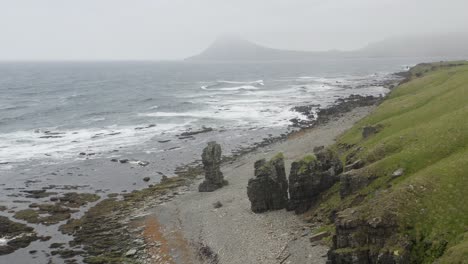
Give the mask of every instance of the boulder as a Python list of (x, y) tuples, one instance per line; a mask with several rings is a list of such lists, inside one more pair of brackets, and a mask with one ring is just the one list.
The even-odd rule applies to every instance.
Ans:
[(316, 201), (320, 194), (328, 189), (336, 183), (339, 179), (338, 175), (343, 171), (343, 166), (339, 158), (336, 153), (329, 149), (317, 149), (316, 155), (310, 155), (305, 157), (301, 160), (292, 163), (289, 178), (289, 189), (290, 201), (288, 207), (289, 210), (293, 210), (297, 213), (302, 213), (308, 210), (312, 204)]
[(255, 177), (248, 180), (247, 194), (251, 204), (251, 208), (254, 213), (258, 213), (286, 208), (288, 201), (288, 184), (287, 182), (283, 155), (280, 153), (273, 158), (268, 162), (264, 159), (255, 162)]
[(392, 177), (395, 178), (399, 177), (403, 175), (404, 175), (404, 169), (402, 168), (400, 168), (398, 169), (392, 173)]
[(223, 175), (220, 169), (221, 159), (221, 146), (213, 141), (214, 142), (209, 142), (207, 147), (203, 150), (202, 157), (202, 161), (205, 173), (205, 180), (199, 186), (199, 192), (211, 192), (224, 186), (228, 184)]

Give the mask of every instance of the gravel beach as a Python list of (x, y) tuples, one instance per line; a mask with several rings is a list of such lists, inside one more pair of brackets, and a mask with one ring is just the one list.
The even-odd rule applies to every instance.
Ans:
[(250, 203), (246, 194), (247, 180), (253, 176), (254, 161), (264, 158), (269, 159), (280, 151), (285, 155), (286, 171), (289, 172), (291, 162), (311, 152), (314, 147), (332, 144), (336, 137), (373, 110), (374, 106), (357, 108), (336, 118), (325, 124), (291, 135), (287, 140), (270, 145), (243, 156), (234, 162), (223, 166), (222, 171), (229, 182), (228, 186), (211, 193), (198, 193), (197, 188), (198, 184), (193, 184), (187, 192), (172, 200), (150, 209), (151, 214), (146, 218), (146, 230), (157, 228), (157, 235), (145, 235), (146, 242), (160, 246), (154, 257), (146, 259), (150, 263), (223, 263), (230, 264), (243, 263), (326, 263), (327, 246), (321, 245), (313, 245), (309, 240), (309, 227), (314, 224), (307, 223), (299, 216), (285, 210), (276, 211), (260, 214), (253, 213), (250, 209)]

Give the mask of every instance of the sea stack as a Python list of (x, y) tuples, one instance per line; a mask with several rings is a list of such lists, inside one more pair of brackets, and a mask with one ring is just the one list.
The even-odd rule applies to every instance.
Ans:
[(207, 147), (204, 148), (202, 155), (202, 162), (204, 167), (205, 175), (205, 180), (199, 186), (199, 192), (211, 192), (224, 186), (228, 184), (223, 175), (220, 169), (221, 159), (221, 146), (214, 141), (208, 143)]
[(254, 164), (255, 170), (255, 177), (248, 180), (247, 194), (251, 204), (251, 209), (254, 213), (258, 213), (286, 208), (288, 201), (288, 185), (286, 175), (283, 155), (280, 153), (268, 162), (265, 159), (259, 160)]

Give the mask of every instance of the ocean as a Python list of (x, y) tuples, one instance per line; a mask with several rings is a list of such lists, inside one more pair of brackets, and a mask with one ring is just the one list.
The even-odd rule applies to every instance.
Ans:
[[(418, 60), (400, 59), (362, 59), (356, 60), (285, 63), (202, 63), (168, 62), (64, 62), (42, 63), (0, 63), (0, 170), (9, 170), (24, 164), (47, 164), (82, 159), (78, 153), (93, 153), (92, 158), (115, 156), (115, 148), (122, 152), (136, 152), (155, 153), (176, 147), (179, 135), (184, 132), (209, 127), (216, 131), (238, 131), (238, 143), (249, 144), (267, 136), (249, 132), (260, 129), (271, 129), (274, 134), (285, 133), (292, 118), (306, 118), (290, 109), (294, 106), (308, 104), (318, 104), (324, 107), (349, 94), (378, 95), (388, 93), (387, 89), (371, 85), (378, 80), (389, 78), (390, 73), (403, 70)], [(240, 146), (231, 146), (231, 150)]]

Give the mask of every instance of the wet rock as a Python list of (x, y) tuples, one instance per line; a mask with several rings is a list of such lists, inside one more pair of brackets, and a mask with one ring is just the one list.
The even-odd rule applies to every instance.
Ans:
[(214, 203), (213, 206), (213, 207), (217, 209), (218, 208), (220, 208), (224, 205), (219, 201), (218, 201)]
[(289, 187), (290, 201), (288, 207), (289, 210), (293, 210), (297, 213), (302, 213), (308, 210), (310, 207), (317, 199), (322, 192), (328, 189), (336, 183), (339, 179), (339, 175), (343, 170), (342, 164), (336, 153), (329, 149), (321, 149), (313, 155), (306, 156), (301, 160), (292, 163), (289, 178)]
[(44, 241), (48, 241), (53, 237), (49, 236), (40, 236), (39, 239), (41, 241), (46, 242)]
[(143, 181), (147, 182), (150, 181), (150, 177), (145, 177), (144, 176)]
[(227, 181), (225, 180), (223, 175), (220, 169), (221, 159), (221, 146), (213, 141), (214, 142), (209, 142), (207, 147), (203, 150), (202, 157), (202, 162), (204, 167), (205, 175), (205, 181), (199, 185), (199, 192), (211, 192), (224, 186), (227, 185)]
[(66, 193), (62, 196), (57, 199), (61, 202), (58, 204), (69, 207), (76, 208), (83, 206), (89, 203), (98, 201), (100, 198), (100, 196), (96, 194), (88, 193), (83, 193), (69, 192), (71, 193)]
[(38, 239), (38, 238), (33, 228), (21, 223), (14, 222), (3, 216), (0, 216), (0, 255), (10, 254), (20, 248), (24, 248), (30, 245), (30, 243)]
[(347, 172), (340, 175), (340, 196), (342, 199), (349, 195), (354, 193), (363, 188), (369, 185), (372, 181), (376, 179), (376, 177), (367, 175), (361, 171), (359, 170), (352, 170)]
[(15, 213), (13, 217), (17, 219), (23, 220), (27, 222), (36, 224), (40, 223), (46, 225), (53, 225), (65, 220), (69, 219), (74, 211), (62, 206), (58, 204), (31, 204), (30, 207), (36, 209), (29, 209), (21, 210)]
[(51, 250), (52, 249), (60, 248), (65, 246), (65, 243), (52, 243), (50, 246)]
[(25, 190), (21, 192), (27, 193), (26, 198), (31, 198), (36, 199), (48, 197), (48, 196), (58, 194), (54, 192), (48, 192), (44, 189), (39, 189), (41, 190)]
[(130, 162), (129, 161), (128, 159), (120, 159), (119, 162), (123, 164), (126, 163)]
[(58, 249), (60, 250), (51, 251), (51, 255), (56, 256), (54, 255), (59, 255), (60, 257), (64, 259), (68, 259), (74, 257), (83, 253), (83, 251), (67, 249)]
[(113, 158), (109, 161), (114, 162), (118, 162), (118, 159), (114, 158)]
[(155, 124), (151, 124), (143, 127), (136, 127), (133, 129), (137, 130), (141, 130), (150, 128), (155, 127), (157, 126)]
[(213, 128), (207, 127), (202, 127), (202, 129), (195, 131), (190, 131), (184, 132), (179, 135), (182, 137), (191, 137), (191, 136), (203, 133), (205, 133), (213, 131)]
[(287, 206), (288, 198), (288, 184), (287, 182), (283, 155), (280, 153), (268, 162), (264, 159), (255, 162), (255, 177), (248, 180), (247, 193), (248, 197), (251, 203), (251, 210), (255, 213), (259, 213), (272, 210), (279, 210), (284, 208)]

